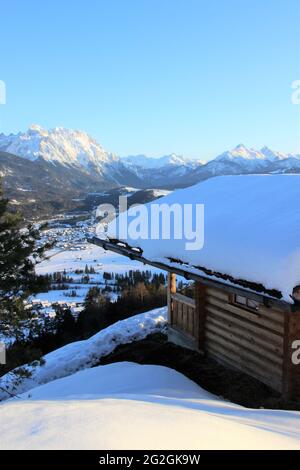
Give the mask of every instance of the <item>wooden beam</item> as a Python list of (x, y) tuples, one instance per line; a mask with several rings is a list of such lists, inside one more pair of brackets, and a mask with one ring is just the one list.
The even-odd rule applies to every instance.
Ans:
[(176, 294), (176, 274), (169, 272), (168, 275), (167, 297), (168, 307), (168, 321), (169, 325), (172, 325), (172, 313), (173, 309), (172, 296), (174, 294)]

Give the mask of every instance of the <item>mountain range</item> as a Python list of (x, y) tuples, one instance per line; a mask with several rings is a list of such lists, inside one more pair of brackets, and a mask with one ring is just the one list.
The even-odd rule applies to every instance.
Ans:
[(84, 132), (57, 127), (51, 130), (46, 130), (37, 125), (32, 125), (27, 131), (8, 135), (0, 134), (0, 174), (4, 179), (5, 192), (15, 206), (22, 206), (35, 217), (42, 211), (52, 213), (71, 208), (88, 193), (124, 186), (129, 186), (142, 189), (149, 188), (160, 188), (171, 189), (189, 186), (209, 177), (228, 174), (271, 173), (300, 173), (300, 155), (274, 151), (265, 146), (259, 150), (248, 148), (241, 144), (207, 162), (195, 159), (189, 159), (180, 155), (172, 154), (155, 159), (141, 154), (122, 158), (113, 153), (107, 151), (94, 139)]

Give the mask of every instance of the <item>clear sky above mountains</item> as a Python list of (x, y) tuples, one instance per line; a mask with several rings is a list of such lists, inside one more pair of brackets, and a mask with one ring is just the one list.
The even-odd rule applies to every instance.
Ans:
[(0, 79), (6, 82), (7, 104), (0, 106), (0, 132), (10, 133), (25, 129), (35, 121), (47, 128), (58, 126), (81, 129), (91, 134), (105, 147), (121, 155), (144, 153), (157, 156), (173, 152), (204, 159), (212, 157), (240, 142), (256, 148), (266, 145), (282, 151), (300, 153), (300, 105), (291, 104), (292, 82), (300, 79), (300, 2), (295, 0), (122, 0), (73, 2), (53, 0), (49, 2), (12, 0), (1, 4), (1, 23), (0, 38), (1, 56)]

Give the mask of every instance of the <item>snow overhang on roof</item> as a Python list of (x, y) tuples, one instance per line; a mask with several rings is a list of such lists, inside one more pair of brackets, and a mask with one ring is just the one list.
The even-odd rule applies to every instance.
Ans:
[[(133, 255), (131, 250), (136, 250), (137, 256), (142, 256), (142, 261), (156, 265), (160, 264), (163, 269), (177, 269), (189, 276), (199, 277), (227, 285), (231, 285), (267, 297), (294, 304), (293, 289), (300, 284), (300, 175), (247, 175), (245, 176), (227, 176), (212, 178), (189, 188), (178, 190), (145, 206), (149, 210), (153, 204), (167, 204), (170, 208), (173, 204), (186, 205), (204, 204), (204, 245), (202, 249), (194, 250), (186, 250), (186, 239), (177, 239), (172, 232), (169, 239), (161, 239), (122, 237), (123, 248), (130, 249), (126, 256)], [(119, 226), (128, 222), (128, 213), (121, 213), (116, 220)], [(108, 228), (108, 235), (111, 239), (116, 238), (116, 224), (111, 224)]]
[(248, 283), (247, 281), (237, 280), (221, 279), (214, 275), (206, 275), (203, 271), (198, 268), (188, 266), (178, 260), (168, 260), (164, 263), (162, 262), (149, 260), (144, 257), (141, 249), (130, 247), (127, 243), (113, 239), (104, 239), (93, 237), (88, 241), (107, 250), (112, 251), (121, 255), (126, 256), (132, 260), (138, 261), (144, 264), (148, 264), (163, 270), (174, 273), (188, 280), (199, 281), (208, 286), (225, 290), (231, 293), (243, 294), (252, 299), (262, 302), (267, 306), (277, 305), (281, 309), (290, 311), (293, 305), (284, 301), (280, 292), (276, 291), (274, 292), (265, 290), (262, 285)]

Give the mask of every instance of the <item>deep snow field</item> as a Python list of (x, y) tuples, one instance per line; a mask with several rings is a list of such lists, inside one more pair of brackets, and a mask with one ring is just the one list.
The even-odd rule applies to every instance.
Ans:
[[(110, 326), (87, 340), (69, 344), (45, 356), (46, 363), (36, 369), (32, 379), (24, 382), (17, 389), (18, 397), (9, 399), (2, 395), (3, 400), (0, 404), (0, 449), (7, 449), (277, 449), (300, 449), (300, 412), (257, 409), (248, 409), (221, 399), (209, 393), (181, 374), (167, 367), (124, 362), (93, 367), (102, 355), (106, 355), (118, 345), (136, 340), (163, 329), (166, 324), (166, 308), (140, 314)], [(0, 384), (9, 386), (9, 373)]]
[(300, 449), (300, 412), (295, 412), (264, 410), (251, 410), (221, 400), (205, 391), (193, 382), (174, 370), (165, 367), (122, 362), (83, 370), (63, 379), (58, 379), (33, 389), (19, 398), (8, 401), (0, 405), (0, 449), (278, 449)]

